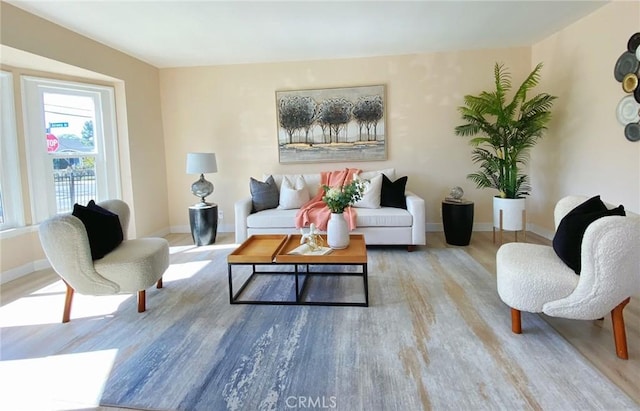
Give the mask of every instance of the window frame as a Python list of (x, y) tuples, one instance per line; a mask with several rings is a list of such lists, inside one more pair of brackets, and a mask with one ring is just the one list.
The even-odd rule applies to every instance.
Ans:
[[(121, 191), (117, 128), (115, 110), (115, 92), (113, 87), (108, 86), (27, 76), (21, 76), (25, 130), (25, 137), (31, 206), (34, 223), (39, 223), (57, 213), (56, 197), (53, 191), (53, 157), (47, 153), (44, 136), (46, 132), (44, 113), (43, 93), (75, 94), (93, 97), (95, 105), (95, 116), (94, 133), (96, 153), (90, 155), (96, 158), (96, 202), (112, 198), (120, 198)], [(77, 157), (83, 157), (84, 153), (77, 153)]]
[(2, 172), (0, 176), (0, 189), (2, 193), (2, 204), (4, 221), (0, 222), (0, 231), (4, 231), (25, 226), (20, 165), (20, 159), (18, 142), (13, 79), (13, 73), (5, 71), (0, 71), (0, 156), (2, 163)]

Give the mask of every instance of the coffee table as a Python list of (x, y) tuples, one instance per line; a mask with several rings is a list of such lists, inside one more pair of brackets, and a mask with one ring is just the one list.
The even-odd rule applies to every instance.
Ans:
[[(300, 245), (300, 235), (266, 235), (252, 235), (228, 256), (229, 299), (231, 304), (301, 305), (346, 306), (359, 306), (368, 307), (368, 278), (366, 245), (363, 234), (351, 234), (349, 247), (341, 250), (333, 250), (327, 255), (296, 255), (288, 253)], [(363, 281), (364, 301), (313, 301), (308, 298), (309, 279), (319, 276), (352, 276), (361, 277)], [(295, 288), (295, 299), (280, 301), (257, 299), (242, 299), (243, 294), (254, 280), (259, 276), (277, 276), (281, 278), (282, 274), (290, 277)], [(238, 266), (251, 266), (251, 273), (239, 286), (234, 293), (234, 269)], [(344, 266), (355, 266), (357, 270), (344, 272), (328, 271), (321, 270), (326, 267), (335, 265)], [(310, 267), (317, 268), (321, 271), (311, 271)], [(264, 270), (266, 265), (270, 270)], [(289, 267), (288, 271), (283, 269)]]

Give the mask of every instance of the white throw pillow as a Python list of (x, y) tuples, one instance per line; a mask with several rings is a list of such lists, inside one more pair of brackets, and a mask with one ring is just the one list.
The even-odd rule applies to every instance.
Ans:
[(295, 209), (299, 208), (310, 200), (309, 192), (304, 179), (301, 175), (298, 175), (293, 183), (287, 176), (284, 176), (281, 185), (278, 209)]
[[(380, 208), (381, 200), (382, 174), (378, 174), (367, 181), (365, 179), (365, 189), (362, 198), (353, 205), (354, 207), (359, 208), (366, 208), (375, 209)], [(354, 173), (354, 180), (364, 180), (364, 179)]]

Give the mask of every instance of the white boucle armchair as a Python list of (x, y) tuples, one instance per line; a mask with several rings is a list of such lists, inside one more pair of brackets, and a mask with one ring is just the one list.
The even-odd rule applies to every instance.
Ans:
[(130, 217), (129, 205), (120, 200), (108, 200), (97, 204), (118, 215), (125, 240), (105, 256), (97, 260), (92, 259), (87, 231), (82, 221), (71, 214), (65, 214), (52, 217), (40, 224), (39, 235), (43, 249), (53, 268), (66, 284), (67, 289), (62, 323), (70, 321), (70, 312), (74, 291), (87, 295), (106, 295), (122, 293), (138, 293), (138, 312), (144, 312), (146, 308), (146, 289), (156, 283), (158, 288), (162, 288), (162, 277), (169, 264), (169, 249), (167, 240), (160, 238), (143, 238), (127, 240), (127, 230)]
[[(511, 309), (513, 333), (521, 333), (520, 311), (544, 313), (550, 316), (584, 320), (600, 319), (611, 312), (617, 357), (628, 359), (623, 310), (632, 296), (640, 294), (640, 216), (627, 211), (625, 216), (608, 216), (597, 219), (586, 228), (581, 245), (581, 270), (579, 276), (558, 257), (552, 247), (548, 246), (522, 243), (508, 243), (500, 247), (496, 255), (497, 278), (497, 289), (501, 298)], [(568, 196), (558, 202), (554, 211), (555, 228), (567, 213), (588, 198), (580, 196)], [(605, 203), (609, 209), (613, 206)]]

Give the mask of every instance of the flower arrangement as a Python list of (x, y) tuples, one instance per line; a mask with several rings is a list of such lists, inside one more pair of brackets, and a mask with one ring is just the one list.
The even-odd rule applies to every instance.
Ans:
[(343, 213), (344, 209), (350, 206), (362, 198), (362, 196), (365, 187), (364, 180), (359, 179), (355, 179), (351, 182), (341, 187), (331, 187), (323, 184), (322, 188), (326, 191), (322, 199), (323, 201), (328, 207), (332, 213)]

